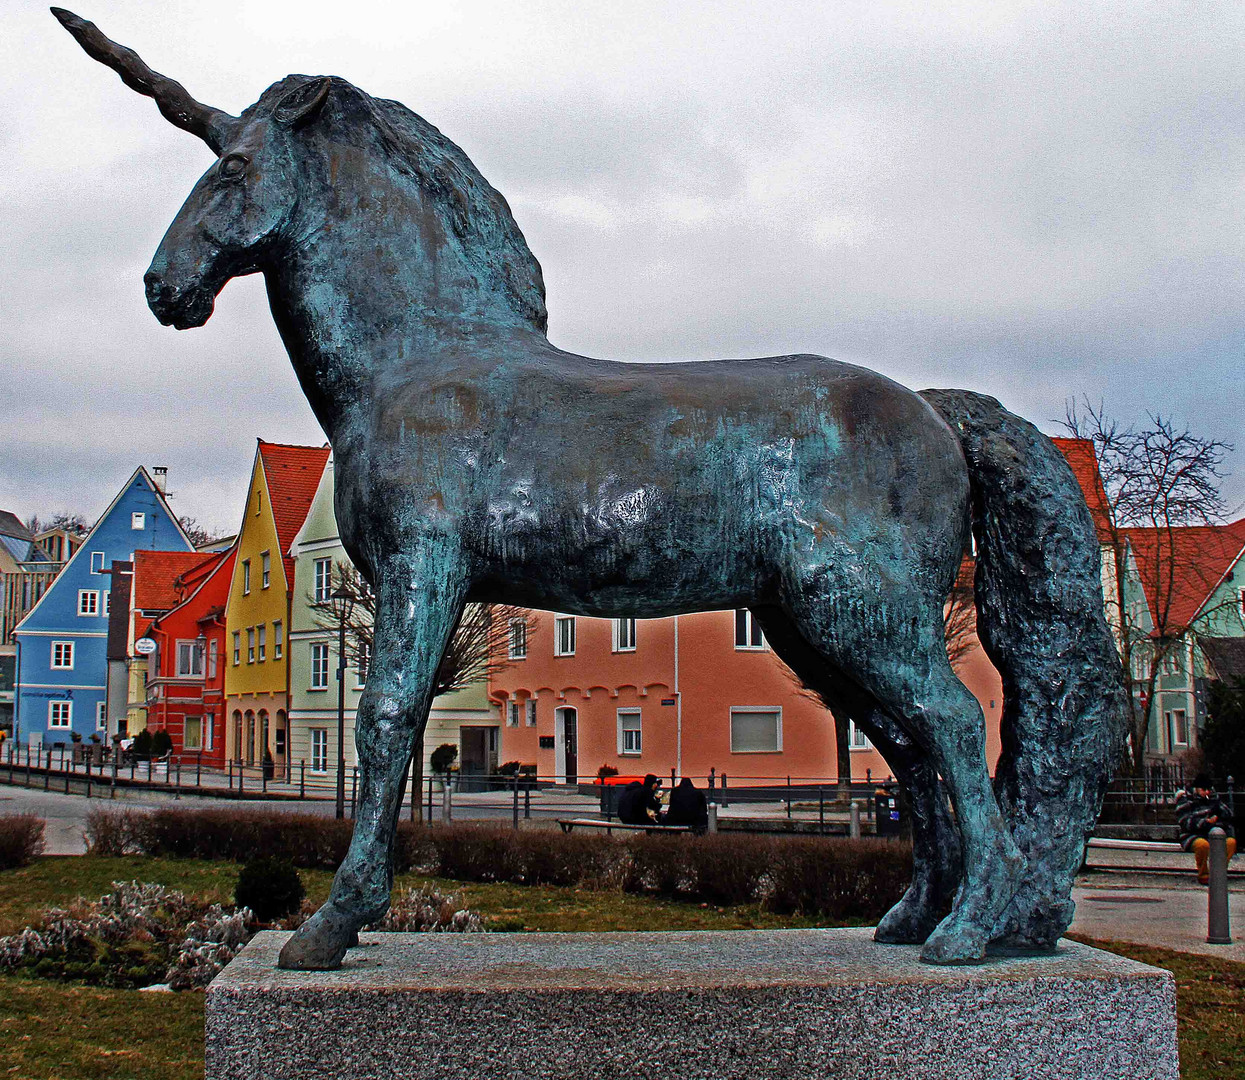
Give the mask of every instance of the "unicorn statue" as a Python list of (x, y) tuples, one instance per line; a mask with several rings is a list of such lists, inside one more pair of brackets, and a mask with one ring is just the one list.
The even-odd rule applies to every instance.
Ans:
[[(401, 103), (374, 98), (341, 78), (288, 75), (237, 117), (202, 104), (75, 14), (51, 9), (82, 47), (216, 154), (164, 236), (144, 279), (149, 307), (163, 325), (201, 327), (231, 277), (263, 273), (274, 319), (302, 388), (335, 453), (337, 522), (345, 549), (377, 594), (374, 658), (355, 724), (359, 777), (357, 823), (328, 900), (283, 946), (282, 967), (314, 970), (338, 967), (362, 927), (386, 913), (392, 885), (392, 847), (409, 763), (427, 720), (437, 668), (466, 602), (502, 602), (587, 616), (655, 618), (711, 609), (750, 607), (775, 651), (838, 717), (853, 719), (884, 755), (911, 798), (914, 842), (912, 885), (876, 928), (878, 942), (917, 944), (929, 964), (979, 963), (993, 949), (1050, 951), (1072, 918), (1071, 886), (1123, 740), (1123, 673), (1104, 615), (1096, 532), (1072, 470), (1047, 438), (991, 398), (964, 390), (912, 391), (873, 371), (811, 354), (682, 363), (623, 363), (570, 354), (549, 343), (542, 273), (505, 201), (454, 143)], [(982, 709), (950, 667), (944, 643), (943, 608), (969, 542), (975, 542), (979, 636), (1004, 680), (1003, 752), (990, 779)]]

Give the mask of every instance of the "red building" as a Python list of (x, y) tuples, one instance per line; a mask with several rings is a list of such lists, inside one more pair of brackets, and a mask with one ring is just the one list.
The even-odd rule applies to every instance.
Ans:
[(135, 554), (134, 587), (135, 607), (146, 614), (159, 612), (153, 620), (139, 627), (141, 635), (155, 641), (156, 648), (148, 660), (148, 728), (166, 730), (172, 739), (174, 755), (201, 760), (204, 765), (225, 767), (225, 719), (224, 696), (225, 655), (225, 610), (236, 551), (236, 547), (224, 552), (185, 554), (140, 551)]

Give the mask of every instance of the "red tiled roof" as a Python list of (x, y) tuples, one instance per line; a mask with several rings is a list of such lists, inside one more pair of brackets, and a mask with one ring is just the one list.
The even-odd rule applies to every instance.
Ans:
[(269, 443), (259, 440), (259, 451), (262, 462), (287, 581), (293, 582), (293, 561), (289, 556), (290, 546), (306, 518), (331, 451), (330, 446), (312, 447)]
[(1052, 441), (1068, 461), (1084, 494), (1100, 543), (1111, 541), (1111, 520), (1110, 507), (1098, 467), (1092, 441), (1086, 439), (1062, 437), (1052, 437)]
[(182, 578), (203, 566), (220, 561), (221, 553), (153, 551), (137, 551), (134, 556), (133, 591), (133, 604), (137, 610), (167, 611), (181, 603), (186, 591), (179, 587)]
[(1178, 527), (1169, 531), (1150, 528), (1127, 528), (1120, 531), (1131, 547), (1157, 633), (1177, 633), (1189, 626), (1245, 547), (1245, 518), (1227, 525)]

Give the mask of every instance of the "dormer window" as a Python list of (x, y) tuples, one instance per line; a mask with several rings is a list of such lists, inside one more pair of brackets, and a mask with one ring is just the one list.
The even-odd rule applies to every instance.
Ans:
[(145, 529), (146, 518), (146, 514), (142, 512), (134, 512), (131, 516), (131, 526), (133, 530), (141, 530)]

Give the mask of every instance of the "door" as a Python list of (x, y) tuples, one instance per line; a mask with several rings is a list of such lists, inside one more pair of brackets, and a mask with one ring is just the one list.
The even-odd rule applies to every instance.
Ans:
[(488, 739), (488, 727), (461, 727), (460, 738), (459, 791), (477, 791), (486, 789), (487, 783), (484, 778), (489, 770)]
[(570, 785), (577, 784), (577, 711), (569, 708), (563, 711), (563, 731), (566, 783)]

